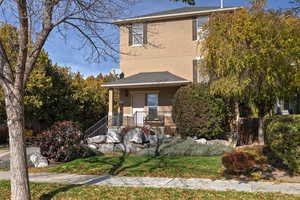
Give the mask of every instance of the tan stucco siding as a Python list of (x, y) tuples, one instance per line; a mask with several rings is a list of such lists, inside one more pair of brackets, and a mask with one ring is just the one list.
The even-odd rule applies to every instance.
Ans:
[(147, 36), (148, 40), (148, 44), (141, 46), (129, 46), (129, 39), (128, 28), (124, 26), (120, 26), (120, 50), (123, 54), (120, 55), (120, 66), (125, 75), (125, 77), (142, 72), (148, 72), (167, 71), (192, 81), (193, 77), (192, 61), (199, 55), (200, 48), (198, 42), (192, 40), (192, 19), (180, 19), (182, 20), (164, 21), (162, 22), (148, 23), (148, 32)]

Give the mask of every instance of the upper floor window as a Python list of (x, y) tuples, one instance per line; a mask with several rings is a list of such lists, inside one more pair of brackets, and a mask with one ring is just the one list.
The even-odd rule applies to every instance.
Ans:
[(129, 45), (132, 46), (140, 46), (147, 43), (147, 28), (146, 24), (140, 23), (134, 23), (136, 24), (132, 24), (129, 31)]
[(137, 24), (133, 24), (132, 27), (132, 37), (133, 45), (142, 45), (143, 43), (143, 24), (139, 24), (141, 23)]
[(203, 25), (207, 22), (209, 21), (209, 17), (207, 16), (203, 16), (199, 17), (198, 16), (195, 20), (194, 18), (193, 25), (193, 40), (203, 40), (205, 36), (207, 33), (208, 32), (204, 30)]

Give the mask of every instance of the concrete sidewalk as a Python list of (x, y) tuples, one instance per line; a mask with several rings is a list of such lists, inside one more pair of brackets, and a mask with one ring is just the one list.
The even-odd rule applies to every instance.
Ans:
[[(215, 180), (195, 178), (186, 179), (182, 178), (166, 178), (144, 177), (129, 177), (107, 176), (86, 175), (66, 174), (37, 173), (32, 173), (30, 176), (30, 181), (33, 182), (54, 183), (67, 184), (92, 184), (102, 186), (112, 186), (135, 187), (142, 187), (165, 188), (172, 188), (191, 189), (224, 191), (231, 190), (249, 192), (280, 192), (286, 194), (300, 194), (300, 183), (283, 183), (261, 182), (245, 182), (233, 180)], [(10, 176), (9, 172), (0, 172), (0, 180), (9, 180)]]

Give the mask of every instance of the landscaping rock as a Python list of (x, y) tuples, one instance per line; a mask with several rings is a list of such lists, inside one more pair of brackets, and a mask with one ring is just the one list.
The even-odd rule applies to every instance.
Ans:
[(97, 144), (101, 144), (106, 142), (106, 140), (107, 136), (105, 135), (99, 135), (94, 137), (88, 138), (87, 139), (87, 143), (90, 144), (94, 143)]
[(194, 140), (199, 144), (207, 144), (207, 140), (205, 138), (201, 138), (197, 140)]
[(146, 142), (147, 142), (147, 138), (146, 138), (144, 133), (142, 129), (138, 128), (134, 128), (134, 129), (129, 130), (124, 137), (124, 142), (127, 143), (129, 142), (137, 144), (142, 144)]
[(41, 167), (47, 167), (49, 165), (48, 160), (39, 153), (35, 153), (31, 155), (30, 156), (30, 161), (33, 163), (34, 167), (40, 168)]
[(119, 143), (121, 144), (116, 144), (114, 148), (114, 151), (119, 152), (131, 153), (135, 153), (140, 151), (146, 148), (146, 145), (131, 143)]
[(171, 141), (173, 137), (170, 135), (158, 133), (158, 134), (151, 135), (147, 135), (149, 136), (147, 137), (149, 141), (151, 147), (152, 146), (156, 146), (162, 144), (164, 142)]
[(212, 145), (221, 145), (230, 146), (230, 142), (226, 140), (209, 140), (208, 139), (207, 144)]
[(158, 146), (156, 145), (161, 144), (164, 138), (163, 134), (157, 134), (153, 135), (150, 135), (148, 136), (149, 142), (151, 146)]
[(89, 144), (88, 147), (93, 150), (97, 150), (99, 148), (94, 144)]
[(116, 145), (112, 144), (99, 144), (98, 147), (98, 151), (103, 152), (101, 153), (114, 152), (114, 146)]
[(112, 144), (110, 143), (116, 144), (114, 143), (119, 143), (121, 142), (121, 138), (119, 132), (115, 130), (111, 130), (109, 131), (108, 131), (107, 135), (106, 142)]

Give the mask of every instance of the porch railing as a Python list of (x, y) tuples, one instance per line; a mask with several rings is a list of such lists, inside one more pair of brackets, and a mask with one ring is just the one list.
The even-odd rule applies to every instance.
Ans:
[(143, 126), (148, 124), (151, 125), (155, 125), (164, 126), (166, 123), (166, 118), (167, 116), (171, 117), (171, 112), (162, 111), (156, 112), (138, 111), (134, 113), (133, 116), (125, 116), (121, 114), (114, 114), (112, 117), (111, 125), (114, 126)]

